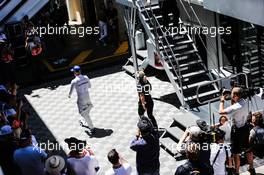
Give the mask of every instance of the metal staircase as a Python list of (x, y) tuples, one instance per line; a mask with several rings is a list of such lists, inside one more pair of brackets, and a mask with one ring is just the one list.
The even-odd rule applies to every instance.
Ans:
[[(159, 4), (154, 4), (146, 6), (140, 1), (137, 1), (136, 3), (138, 11), (138, 15), (143, 26), (149, 38), (155, 46), (157, 53), (159, 53), (162, 59), (164, 69), (170, 81), (174, 87), (176, 93), (182, 105), (183, 106), (189, 108), (198, 107), (197, 99), (196, 90), (198, 86), (210, 82), (213, 78), (203, 62), (193, 41), (189, 35), (181, 20), (180, 19), (180, 23), (182, 31), (175, 33), (171, 33), (167, 32), (163, 29), (161, 11)], [(214, 98), (218, 95), (219, 91), (216, 84), (210, 84), (200, 89), (199, 93), (199, 97), (200, 101), (210, 98)], [(129, 69), (127, 65), (124, 69), (132, 74), (135, 72), (132, 66)]]
[(244, 39), (241, 44), (242, 52), (242, 59), (245, 60), (244, 66), (250, 71), (251, 83), (252, 87), (260, 87), (264, 85), (263, 73), (264, 73), (263, 69), (264, 67), (264, 42), (263, 31), (259, 30), (252, 24), (248, 25), (246, 25), (242, 30), (242, 36), (245, 35)]

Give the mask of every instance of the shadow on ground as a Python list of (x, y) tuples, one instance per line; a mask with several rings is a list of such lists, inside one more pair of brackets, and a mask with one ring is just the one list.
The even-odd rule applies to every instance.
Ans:
[(48, 155), (59, 155), (65, 158), (67, 157), (66, 153), (64, 151), (60, 146), (56, 139), (52, 133), (47, 127), (41, 119), (37, 113), (29, 103), (25, 100), (24, 107), (30, 114), (30, 116), (28, 122), (29, 127), (32, 131), (32, 134), (36, 137), (38, 144), (39, 147), (45, 150)]
[(93, 129), (95, 129), (95, 133), (93, 134), (92, 134), (88, 131), (84, 131), (86, 132), (89, 137), (90, 135), (90, 138), (101, 138), (109, 136), (113, 133), (113, 130), (111, 129), (95, 128)]

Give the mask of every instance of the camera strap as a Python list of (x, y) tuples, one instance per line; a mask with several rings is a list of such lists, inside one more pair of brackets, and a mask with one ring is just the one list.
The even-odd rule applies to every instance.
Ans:
[(214, 165), (219, 155), (220, 151), (222, 147), (220, 147), (213, 161), (212, 167)]

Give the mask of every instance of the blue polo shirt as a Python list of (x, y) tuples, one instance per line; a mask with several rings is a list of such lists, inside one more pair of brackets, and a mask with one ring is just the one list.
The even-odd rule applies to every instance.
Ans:
[(14, 160), (16, 164), (20, 167), (22, 174), (23, 175), (44, 175), (45, 159), (47, 158), (47, 154), (38, 147), (30, 146), (27, 147), (18, 149), (14, 152)]

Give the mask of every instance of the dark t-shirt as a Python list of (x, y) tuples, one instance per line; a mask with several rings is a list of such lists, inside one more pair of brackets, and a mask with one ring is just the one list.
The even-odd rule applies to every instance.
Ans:
[(143, 138), (136, 139), (136, 138), (133, 140), (130, 146), (131, 149), (137, 152), (136, 157), (136, 161), (137, 171), (141, 173), (153, 173), (159, 170), (160, 164), (159, 160), (160, 150), (159, 141), (159, 137), (157, 132), (154, 132), (150, 135), (146, 136)]
[(4, 174), (11, 175), (18, 175), (20, 172), (19, 168), (14, 162), (13, 156), (14, 152), (18, 147), (18, 146), (15, 141), (16, 140), (13, 140), (11, 136), (0, 136), (0, 164), (4, 172)]
[(213, 171), (211, 167), (206, 164), (202, 163), (193, 162), (187, 161), (186, 163), (178, 167), (175, 173), (175, 175), (213, 175)]
[(151, 96), (150, 91), (151, 93), (152, 88), (151, 83), (150, 85), (149, 81), (145, 81), (147, 82), (139, 82), (137, 85), (137, 90), (139, 94), (142, 93), (143, 93), (145, 97), (147, 96)]

